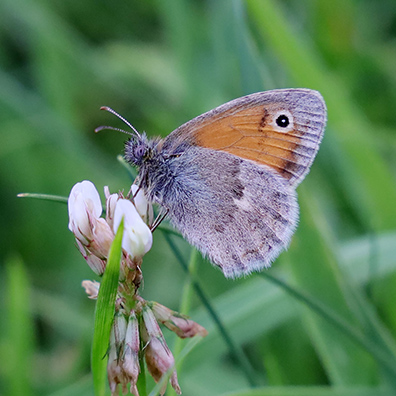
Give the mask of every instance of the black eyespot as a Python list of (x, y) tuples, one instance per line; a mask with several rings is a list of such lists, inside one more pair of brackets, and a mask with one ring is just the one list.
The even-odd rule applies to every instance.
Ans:
[(283, 114), (277, 117), (279, 118), (276, 119), (276, 123), (279, 127), (286, 128), (289, 124), (289, 118), (285, 115)]

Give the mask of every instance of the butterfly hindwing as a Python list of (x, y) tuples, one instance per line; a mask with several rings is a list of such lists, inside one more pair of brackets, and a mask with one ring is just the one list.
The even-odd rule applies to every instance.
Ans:
[(220, 267), (227, 277), (240, 276), (270, 265), (272, 261), (288, 244), (296, 226), (298, 215), (298, 208), (295, 191), (288, 182), (271, 169), (234, 156), (224, 152), (190, 146), (181, 156), (175, 157), (169, 165), (176, 175), (169, 187), (173, 193), (164, 194), (161, 205), (167, 208), (170, 220), (189, 242), (195, 246), (215, 264)]

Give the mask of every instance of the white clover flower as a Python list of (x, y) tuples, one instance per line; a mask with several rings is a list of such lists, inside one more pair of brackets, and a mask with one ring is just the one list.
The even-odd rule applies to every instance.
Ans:
[[(68, 200), (69, 220), (69, 228), (73, 233), (78, 241), (85, 249), (86, 254), (84, 256), (89, 263), (88, 259), (98, 261), (90, 256), (92, 255), (103, 260), (107, 257), (111, 244), (114, 238), (114, 233), (106, 220), (100, 217), (102, 213), (102, 207), (99, 194), (92, 182), (88, 181), (83, 181), (75, 185), (72, 189)], [(83, 248), (79, 245), (80, 252)], [(100, 274), (102, 272), (94, 271)]]
[(123, 248), (132, 258), (141, 257), (149, 251), (152, 245), (152, 234), (150, 229), (142, 219), (135, 207), (129, 200), (121, 199), (117, 201), (114, 218), (114, 232), (116, 232), (120, 224), (122, 218), (124, 217), (124, 231), (122, 243)]
[(134, 183), (131, 187), (131, 191), (136, 209), (139, 214), (142, 218), (145, 223), (148, 224), (152, 224), (154, 215), (152, 206), (148, 201), (145, 196), (142, 190), (137, 188), (139, 187), (135, 184)]
[(70, 193), (68, 201), (69, 223), (68, 227), (81, 242), (86, 245), (93, 238), (92, 231), (93, 227), (92, 222), (97, 219), (99, 219), (102, 213), (102, 207), (99, 194), (92, 182), (85, 180), (74, 185)]

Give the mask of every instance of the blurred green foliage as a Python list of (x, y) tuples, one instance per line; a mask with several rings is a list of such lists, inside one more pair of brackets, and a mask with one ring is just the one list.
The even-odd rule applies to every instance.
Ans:
[[(100, 189), (107, 184), (112, 192), (130, 187), (131, 179), (115, 157), (122, 152), (125, 136), (112, 132), (92, 133), (98, 125), (122, 126), (117, 119), (98, 109), (104, 104), (112, 107), (129, 119), (138, 130), (162, 137), (187, 120), (226, 101), (252, 92), (283, 87), (305, 87), (320, 90), (328, 105), (329, 120), (323, 143), (310, 174), (299, 189), (302, 221), (288, 251), (282, 254), (268, 274), (284, 280), (331, 316), (322, 315), (271, 280), (258, 274), (231, 282), (202, 259), (195, 270), (199, 282), (236, 345), (245, 351), (257, 389), (251, 389), (245, 372), (231, 353), (197, 295), (187, 290), (189, 281), (162, 232), (155, 231), (153, 249), (144, 259), (144, 297), (177, 309), (191, 305), (190, 315), (211, 332), (184, 360), (179, 368), (179, 381), (184, 394), (213, 396), (222, 394), (245, 395), (394, 395), (396, 391), (396, 306), (396, 2), (392, 0), (309, 0), (297, 1), (177, 0), (119, 1), (1, 0), (0, 5), (0, 187), (1, 191), (0, 264), (0, 395), (93, 395), (90, 371), (90, 349), (93, 331), (94, 303), (86, 298), (80, 281), (95, 278), (75, 247), (72, 234), (67, 230), (68, 216), (65, 204), (15, 197), (19, 192), (36, 192), (67, 196), (74, 183), (88, 178)], [(171, 236), (186, 263), (191, 248), (180, 238)], [(173, 335), (166, 333), (172, 350)]]

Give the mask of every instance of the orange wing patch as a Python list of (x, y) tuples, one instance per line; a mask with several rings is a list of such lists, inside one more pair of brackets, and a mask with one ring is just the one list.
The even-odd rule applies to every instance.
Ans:
[[(303, 138), (302, 131), (295, 129), (285, 132), (279, 132), (271, 125), (274, 112), (277, 106), (265, 106), (261, 105), (241, 110), (231, 115), (232, 111), (220, 114), (219, 117), (212, 117), (204, 121), (199, 127), (195, 136), (195, 143), (204, 147), (227, 152), (231, 154), (269, 166), (274, 169), (288, 179), (298, 178), (306, 169), (306, 165), (310, 166), (309, 153), (306, 154), (306, 161), (300, 161), (304, 159)], [(300, 144), (302, 148), (298, 149)]]
[[(305, 89), (288, 89), (255, 93), (229, 102), (199, 116), (184, 124), (171, 133), (164, 141), (164, 147), (170, 152), (177, 149), (182, 143), (199, 146), (229, 153), (254, 162), (271, 167), (289, 181), (291, 185), (296, 186), (304, 177), (308, 171), (317, 152), (323, 133), (326, 120), (326, 108), (322, 97), (318, 92)], [(278, 116), (287, 116), (281, 120), (278, 124)]]

